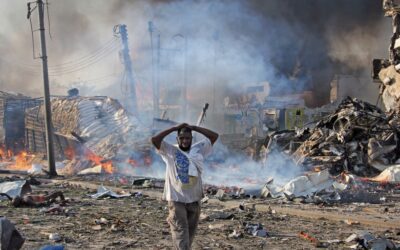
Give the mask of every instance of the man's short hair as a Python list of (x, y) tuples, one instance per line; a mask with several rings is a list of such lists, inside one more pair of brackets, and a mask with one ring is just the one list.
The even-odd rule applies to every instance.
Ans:
[(192, 133), (192, 129), (191, 129), (187, 127), (185, 127), (178, 129), (177, 133), (178, 135), (178, 136), (182, 133)]

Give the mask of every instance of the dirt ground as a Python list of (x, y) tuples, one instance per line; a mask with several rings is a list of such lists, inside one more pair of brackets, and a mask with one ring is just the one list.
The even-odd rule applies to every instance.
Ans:
[[(342, 242), (350, 235), (362, 230), (368, 231), (374, 235), (390, 239), (396, 243), (400, 244), (400, 203), (370, 204), (363, 203), (322, 206), (292, 202), (287, 204), (277, 200), (251, 199), (220, 201), (216, 199), (211, 199), (202, 205), (202, 219), (192, 249), (316, 249), (316, 244), (297, 235), (302, 231), (321, 241), (326, 249), (347, 249), (355, 243)], [(168, 213), (165, 202), (159, 199), (162, 189), (152, 189), (132, 190), (132, 187), (116, 185), (114, 190), (139, 191), (145, 194), (118, 199), (93, 199), (87, 196), (96, 192), (92, 188), (98, 186), (98, 182), (92, 181), (87, 185), (79, 185), (75, 182), (62, 181), (34, 186), (34, 193), (62, 190), (69, 202), (62, 213), (44, 213), (38, 208), (11, 208), (6, 201), (0, 202), (1, 214), (11, 220), (26, 240), (23, 249), (37, 249), (45, 245), (62, 244), (68, 249), (172, 249), (169, 227), (165, 220)], [(243, 226), (246, 222), (260, 223), (268, 233), (268, 237), (253, 236), (246, 233)], [(225, 211), (229, 219), (213, 219), (217, 211)], [(49, 233), (57, 233), (62, 239), (58, 242), (49, 240)], [(242, 235), (237, 238), (228, 236), (235, 230)], [(239, 209), (240, 204), (244, 205), (244, 209)]]

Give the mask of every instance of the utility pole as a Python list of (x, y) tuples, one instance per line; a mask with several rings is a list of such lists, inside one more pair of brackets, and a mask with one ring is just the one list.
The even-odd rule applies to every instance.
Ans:
[(185, 38), (184, 53), (184, 81), (183, 86), (184, 84), (183, 93), (183, 98), (184, 106), (183, 104), (184, 116), (185, 120), (189, 119), (188, 118), (188, 108), (187, 91), (187, 49), (188, 51), (187, 44), (187, 38), (185, 35), (184, 40)]
[(152, 21), (148, 21), (148, 28), (150, 36), (151, 49), (152, 57), (152, 79), (153, 99), (153, 117), (155, 118), (159, 116), (159, 75), (159, 50), (160, 36), (158, 33), (158, 43), (157, 41), (158, 46), (157, 47), (158, 51), (157, 55), (158, 57), (157, 62), (157, 66), (156, 68), (156, 63), (154, 51), (153, 34), (155, 30), (155, 29), (154, 25)]
[(45, 123), (47, 146), (47, 156), (49, 168), (49, 175), (52, 177), (57, 176), (57, 172), (56, 172), (54, 155), (53, 138), (52, 120), (51, 109), (50, 95), (49, 86), (49, 81), (48, 70), (47, 57), (45, 36), (44, 17), (44, 5), (43, 0), (37, 0), (37, 4), (39, 15), (40, 32), (41, 42), (41, 50), (42, 54), (41, 56), (43, 69), (44, 91), (45, 113)]
[(156, 103), (156, 114), (158, 115), (160, 111), (159, 112), (159, 107), (160, 89), (160, 60), (161, 54), (160, 56), (161, 50), (161, 36), (162, 35), (158, 34), (157, 39), (157, 71), (156, 78), (157, 76), (156, 83), (156, 97), (155, 97), (157, 102)]
[(123, 58), (125, 69), (126, 74), (127, 72), (127, 78), (129, 83), (128, 100), (128, 105), (130, 109), (130, 110), (133, 114), (137, 115), (138, 112), (137, 107), (137, 98), (135, 84), (133, 76), (132, 65), (131, 56), (130, 58), (129, 51), (128, 40), (127, 29), (125, 24), (120, 24), (116, 26), (120, 29), (118, 31), (121, 36), (122, 43), (123, 47), (122, 54), (123, 52)]

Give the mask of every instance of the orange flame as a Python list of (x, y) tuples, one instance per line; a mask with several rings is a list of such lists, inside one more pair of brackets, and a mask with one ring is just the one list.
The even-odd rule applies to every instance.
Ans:
[(16, 155), (15, 158), (15, 164), (9, 167), (9, 169), (18, 170), (27, 170), (31, 168), (32, 162), (33, 159), (35, 155), (28, 154), (26, 151), (22, 151)]
[(135, 159), (129, 158), (127, 159), (127, 163), (128, 163), (134, 167), (137, 167), (138, 165), (137, 161), (133, 160)]
[(13, 152), (9, 149), (10, 150), (5, 150), (5, 148), (4, 147), (0, 147), (0, 159), (8, 159), (14, 156)]
[(321, 172), (321, 167), (317, 166), (315, 167), (314, 168), (314, 172)]
[(0, 148), (0, 159), (2, 159), (6, 158), (6, 155), (3, 148)]
[(74, 148), (70, 146), (68, 147), (64, 150), (64, 154), (66, 158), (70, 160), (74, 159), (76, 155), (75, 152)]
[(150, 155), (148, 155), (144, 157), (144, 164), (147, 166), (151, 166), (152, 162), (152, 159)]
[(103, 161), (105, 160), (101, 157), (95, 154), (91, 151), (90, 150), (86, 150), (85, 155), (86, 158), (91, 161), (97, 165), (101, 165), (103, 170), (107, 173), (112, 174), (114, 170), (113, 165), (111, 160), (107, 161)]
[(110, 161), (112, 160), (108, 161), (104, 163), (102, 163), (103, 170), (107, 173), (110, 174), (112, 174), (114, 169), (113, 168), (112, 161)]

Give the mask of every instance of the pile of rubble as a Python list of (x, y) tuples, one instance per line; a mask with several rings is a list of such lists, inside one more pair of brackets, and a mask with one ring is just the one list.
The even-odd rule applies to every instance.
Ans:
[(320, 120), (314, 128), (306, 128), (301, 130), (276, 132), (270, 136), (267, 148), (267, 152), (277, 151), (282, 152), (291, 158), (298, 165), (302, 167), (306, 170), (318, 171), (326, 169), (333, 175), (343, 172), (347, 172), (360, 176), (369, 177), (378, 175), (382, 171), (390, 167), (399, 169), (400, 151), (398, 136), (400, 131), (399, 118), (396, 113), (386, 114), (376, 106), (356, 99), (352, 99), (348, 97), (342, 101), (335, 112)]

